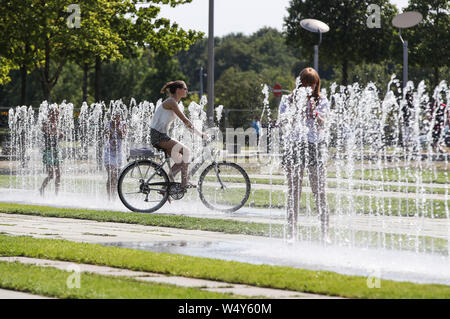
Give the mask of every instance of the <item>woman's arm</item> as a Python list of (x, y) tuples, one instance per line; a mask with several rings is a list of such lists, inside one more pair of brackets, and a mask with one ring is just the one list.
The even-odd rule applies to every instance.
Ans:
[(192, 130), (194, 133), (203, 138), (207, 136), (206, 135), (195, 128), (192, 123), (185, 115), (180, 109), (175, 101), (171, 100), (173, 101), (169, 101), (168, 105), (167, 105), (171, 110), (175, 112), (175, 113), (185, 125), (188, 129)]
[(316, 102), (316, 106), (314, 108), (314, 114), (315, 118), (320, 126), (324, 126), (325, 122), (326, 122), (327, 114), (329, 106), (327, 98), (323, 100), (320, 100)]

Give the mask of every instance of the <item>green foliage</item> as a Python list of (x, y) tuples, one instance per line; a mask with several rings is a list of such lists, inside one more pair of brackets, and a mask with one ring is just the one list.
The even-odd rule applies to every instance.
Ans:
[(9, 76), (11, 70), (15, 68), (17, 68), (17, 66), (13, 65), (11, 61), (6, 58), (0, 56), (0, 85), (3, 85), (11, 81), (11, 79)]
[(226, 110), (233, 110), (228, 114), (224, 113), (225, 121), (228, 121), (227, 127), (249, 127), (255, 115), (260, 115), (262, 110), (263, 102), (263, 96), (261, 92), (262, 88), (263, 79), (261, 75), (252, 70), (244, 72), (237, 67), (230, 67), (224, 72), (216, 83), (216, 105), (223, 104)]
[[(169, 4), (173, 6), (191, 1), (159, 0), (147, 1), (147, 6), (137, 8), (135, 1), (125, 0), (87, 0), (80, 3), (80, 25), (69, 27), (68, 23), (73, 18), (67, 10), (73, 1), (67, 0), (42, 2), (37, 0), (25, 0), (23, 1), (2, 1), (0, 7), (0, 33), (9, 35), (0, 39), (0, 57), (4, 57), (2, 65), (7, 65), (5, 59), (9, 60), (15, 65), (24, 66), (29, 72), (37, 67), (41, 80), (44, 98), (49, 100), (51, 92), (57, 83), (63, 69), (68, 61), (73, 61), (81, 66), (89, 66), (98, 59), (112, 61), (126, 57), (136, 56), (140, 48), (150, 46), (153, 52), (171, 55), (186, 49), (204, 35), (200, 32), (183, 30), (176, 24), (167, 19), (157, 17), (161, 8), (156, 4)], [(1, 73), (1, 81), (5, 82), (7, 78), (4, 74), (9, 68), (2, 66)]]
[[(249, 36), (238, 34), (231, 34), (222, 38), (216, 38), (215, 59), (216, 63), (215, 70), (215, 91), (216, 105), (224, 105), (225, 114), (228, 110), (243, 110), (231, 112), (227, 119), (227, 127), (249, 127), (254, 116), (261, 113), (263, 97), (262, 92), (262, 84), (267, 84), (270, 88), (276, 83), (280, 83), (284, 89), (291, 90), (295, 87), (295, 78), (298, 74), (298, 70), (294, 67), (298, 60), (298, 53), (287, 46), (282, 33), (273, 28), (263, 28)], [(187, 83), (191, 90), (198, 90), (200, 86), (199, 71), (203, 65), (205, 74), (207, 70), (207, 40), (202, 40), (193, 45), (190, 49), (177, 55), (180, 62), (180, 68), (187, 78)], [(278, 103), (271, 94), (270, 101), (270, 106), (275, 109)], [(203, 87), (206, 88), (206, 80)]]
[[(312, 18), (320, 20), (329, 25), (330, 31), (324, 34), (320, 49), (320, 60), (330, 65), (340, 64), (342, 68), (342, 83), (347, 84), (348, 77), (347, 72), (350, 63), (360, 64), (364, 61), (375, 63), (384, 60), (394, 36), (391, 21), (397, 12), (396, 8), (386, 0), (366, 0), (362, 1), (340, 0), (292, 0), (288, 11), (288, 16), (285, 20), (287, 40), (288, 44), (296, 48), (301, 48), (302, 56), (312, 61), (313, 48), (319, 41), (318, 33), (314, 33), (304, 30), (300, 25), (301, 19)], [(367, 9), (370, 4), (380, 5), (381, 11), (381, 28), (371, 28), (367, 27), (367, 21), (371, 13)]]
[[(405, 32), (405, 40), (408, 40), (409, 48), (410, 52), (409, 57), (411, 64), (432, 68), (433, 72), (433, 86), (438, 85), (440, 80), (440, 67), (450, 67), (450, 47), (449, 43), (450, 27), (450, 2), (447, 0), (410, 0), (407, 10), (420, 12), (423, 16), (423, 21), (418, 25), (413, 28), (409, 29)], [(448, 76), (448, 72), (445, 74)]]

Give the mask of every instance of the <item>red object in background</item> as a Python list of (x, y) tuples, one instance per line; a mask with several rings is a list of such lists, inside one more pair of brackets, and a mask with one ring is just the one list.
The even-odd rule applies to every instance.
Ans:
[(273, 88), (273, 92), (274, 96), (278, 98), (281, 97), (282, 93), (282, 88), (280, 84), (276, 83)]

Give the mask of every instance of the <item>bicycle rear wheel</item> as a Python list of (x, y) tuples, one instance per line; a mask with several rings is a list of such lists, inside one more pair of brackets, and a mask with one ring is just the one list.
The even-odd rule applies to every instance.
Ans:
[(222, 162), (218, 163), (213, 163), (204, 170), (199, 178), (198, 189), (201, 201), (203, 202), (205, 206), (213, 210), (224, 212), (234, 212), (241, 208), (247, 201), (249, 197), (251, 188), (250, 180), (244, 169), (235, 163)]
[[(161, 208), (167, 200), (169, 196), (169, 192), (165, 190), (167, 189), (169, 184), (169, 179), (166, 172), (163, 169), (159, 169), (159, 165), (151, 161), (144, 160), (132, 162), (121, 171), (118, 182), (118, 195), (123, 204), (129, 209), (135, 212), (151, 213)], [(146, 181), (151, 177), (150, 181)]]

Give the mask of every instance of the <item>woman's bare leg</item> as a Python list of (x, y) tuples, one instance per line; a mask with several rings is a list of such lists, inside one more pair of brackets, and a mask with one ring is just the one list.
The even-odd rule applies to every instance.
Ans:
[(171, 157), (175, 163), (172, 168), (173, 173), (174, 171), (174, 177), (178, 172), (181, 167), (181, 187), (185, 187), (188, 182), (188, 169), (190, 158), (190, 150), (185, 146), (179, 142), (175, 140), (171, 140), (167, 142), (159, 142), (158, 146), (164, 149)]
[(326, 174), (325, 169), (323, 165), (314, 165), (308, 167), (309, 173), (309, 177), (312, 191), (314, 195), (316, 204), (316, 208), (318, 212), (321, 224), (322, 240), (327, 239), (329, 228), (329, 210), (327, 201), (325, 188), (326, 182)]
[(60, 169), (59, 165), (56, 165), (55, 168), (55, 195), (58, 195), (60, 186), (60, 182), (61, 176)]
[(111, 198), (112, 200), (117, 197), (117, 190), (118, 180), (119, 168), (113, 166), (111, 170), (111, 177), (110, 175), (111, 183)]
[(53, 168), (52, 166), (48, 166), (46, 167), (48, 175), (47, 176), (44, 180), (39, 190), (42, 197), (44, 194), (44, 192), (45, 188), (50, 180), (53, 179)]
[(288, 166), (286, 169), (288, 184), (288, 193), (287, 214), (288, 230), (287, 235), (288, 239), (295, 239), (297, 235), (297, 227), (299, 208), (303, 175), (304, 168), (297, 166)]
[(110, 165), (106, 165), (107, 176), (106, 187), (108, 198), (108, 200), (111, 200), (111, 167)]

